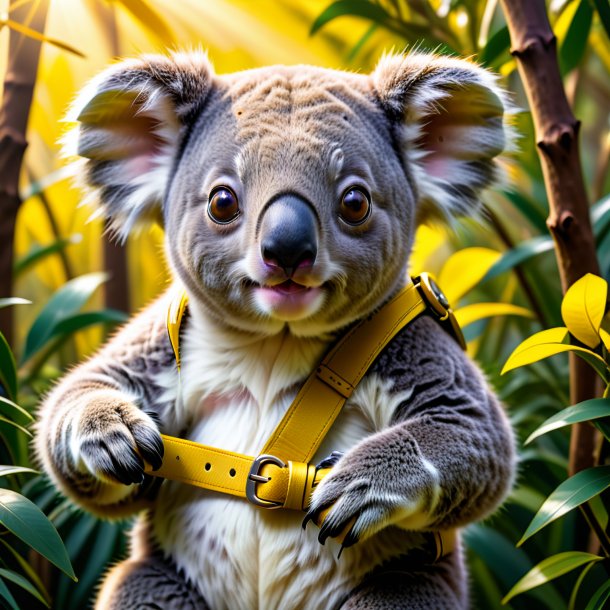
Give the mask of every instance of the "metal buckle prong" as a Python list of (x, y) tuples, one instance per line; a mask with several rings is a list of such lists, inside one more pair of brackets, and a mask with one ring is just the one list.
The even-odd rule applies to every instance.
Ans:
[(269, 481), (270, 477), (263, 476), (259, 474), (262, 467), (267, 464), (274, 464), (284, 469), (287, 465), (280, 459), (275, 456), (268, 454), (260, 454), (252, 463), (246, 484), (246, 498), (254, 505), (270, 509), (282, 507), (282, 503), (265, 500), (258, 497), (256, 487), (258, 483), (265, 483)]

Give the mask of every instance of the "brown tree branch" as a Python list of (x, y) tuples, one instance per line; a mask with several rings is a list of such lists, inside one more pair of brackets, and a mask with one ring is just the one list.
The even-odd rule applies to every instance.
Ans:
[[(580, 123), (575, 118), (568, 103), (559, 70), (556, 49), (556, 40), (549, 23), (544, 0), (501, 0), (511, 37), (511, 53), (516, 59), (534, 121), (538, 150), (548, 196), (550, 211), (547, 224), (553, 237), (563, 291), (586, 273), (600, 273), (589, 215), (588, 202), (580, 163), (578, 137)], [(586, 423), (572, 426), (569, 468), (571, 474), (595, 465), (595, 443), (594, 428)], [(586, 362), (571, 355), (570, 362), (570, 397), (573, 404), (594, 397), (596, 393), (596, 374)]]
[[(14, 236), (17, 215), (21, 202), (19, 194), (19, 179), (23, 158), (27, 145), (26, 135), (27, 123), (36, 79), (41, 43), (11, 30), (9, 37), (9, 50), (7, 70), (4, 81), (4, 88), (2, 104), (0, 108), (0, 297), (10, 296), (12, 292), (12, 279)], [(22, 4), (10, 13), (11, 20), (26, 24), (33, 29), (43, 32), (48, 8), (49, 0), (38, 0), (33, 4)], [(0, 330), (10, 343), (12, 339), (12, 307), (0, 309)]]

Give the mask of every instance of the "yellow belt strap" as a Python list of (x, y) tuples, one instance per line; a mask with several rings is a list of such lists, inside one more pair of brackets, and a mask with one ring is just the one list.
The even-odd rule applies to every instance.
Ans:
[[(293, 402), (265, 445), (258, 457), (248, 456), (174, 437), (163, 435), (165, 453), (162, 466), (156, 472), (147, 467), (149, 474), (245, 498), (258, 505), (269, 508), (280, 507), (301, 510), (307, 510), (312, 490), (331, 469), (316, 470), (315, 466), (309, 463), (347, 400), (380, 352), (398, 332), (427, 309), (434, 311), (440, 320), (453, 319), (453, 312), (443, 300), (436, 298), (436, 285), (424, 274), (413, 283), (409, 284), (377, 312), (355, 325), (329, 352), (303, 385)], [(168, 313), (168, 329), (179, 369), (180, 359), (178, 346), (180, 322), (186, 307), (186, 298), (183, 296), (172, 304)], [(458, 333), (457, 340), (463, 342), (455, 323), (450, 330)]]

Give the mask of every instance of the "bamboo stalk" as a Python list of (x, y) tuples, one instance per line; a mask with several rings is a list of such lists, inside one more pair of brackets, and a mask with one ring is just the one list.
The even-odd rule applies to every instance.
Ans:
[[(555, 37), (549, 23), (544, 0), (501, 0), (511, 38), (511, 53), (516, 59), (534, 121), (538, 151), (543, 172), (550, 210), (547, 224), (553, 238), (563, 291), (586, 273), (600, 273), (589, 215), (589, 207), (580, 163), (578, 137), (580, 122), (576, 120), (567, 100), (558, 65)], [(585, 423), (572, 426), (570, 448), (569, 473), (573, 474), (595, 464), (595, 435), (593, 427)], [(574, 404), (596, 396), (596, 373), (585, 361), (570, 355), (570, 401)], [(587, 505), (583, 505), (583, 511), (590, 524), (595, 520)]]
[[(19, 180), (24, 154), (27, 146), (26, 129), (36, 79), (41, 43), (11, 30), (9, 36), (9, 53), (5, 78), (2, 103), (0, 110), (0, 297), (10, 296), (12, 292), (12, 279), (14, 236), (17, 216), (21, 203), (19, 192)], [(48, 8), (49, 0), (38, 0), (33, 3), (20, 5), (9, 13), (13, 21), (26, 24), (33, 29), (43, 32)], [(12, 334), (13, 308), (8, 307), (0, 309), (0, 330), (11, 344)]]

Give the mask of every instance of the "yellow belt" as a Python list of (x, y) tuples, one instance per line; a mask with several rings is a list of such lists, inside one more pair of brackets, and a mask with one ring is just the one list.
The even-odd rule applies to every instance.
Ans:
[[(464, 345), (462, 335), (444, 296), (427, 274), (422, 274), (379, 310), (353, 327), (330, 351), (307, 380), (258, 456), (248, 456), (178, 438), (163, 435), (165, 453), (162, 466), (157, 471), (147, 470), (149, 474), (248, 499), (253, 504), (267, 508), (307, 509), (312, 491), (331, 469), (317, 469), (310, 461), (344, 405), (377, 356), (398, 332), (428, 309)], [(186, 308), (186, 297), (172, 303), (168, 315), (168, 329), (178, 365), (180, 368), (179, 338), (180, 322)], [(443, 548), (445, 554), (451, 550), (455, 536), (453, 530), (450, 535), (439, 534), (437, 545)]]

